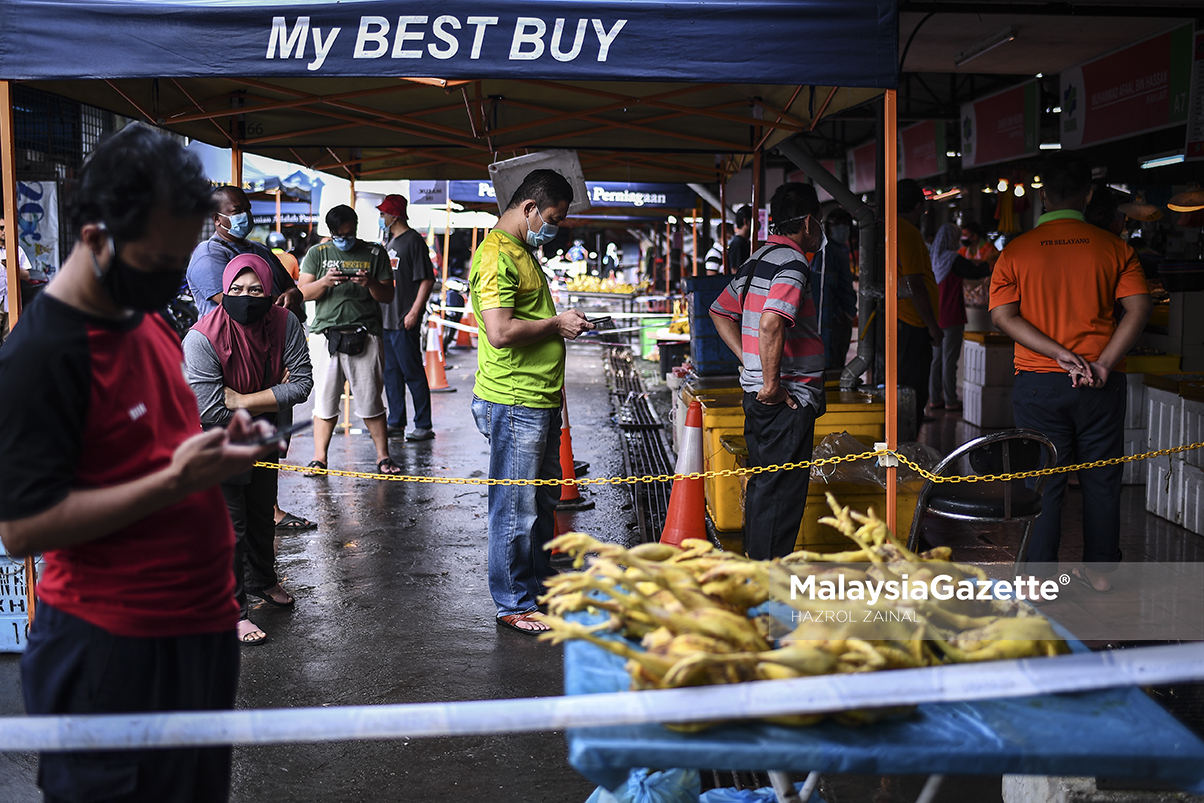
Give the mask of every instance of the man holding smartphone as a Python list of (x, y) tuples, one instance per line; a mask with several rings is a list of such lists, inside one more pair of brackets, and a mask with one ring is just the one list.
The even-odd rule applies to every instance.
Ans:
[[(78, 240), (55, 281), (21, 319), (0, 356), (0, 538), (11, 556), (44, 555), (35, 617), (21, 664), (24, 701), (30, 715), (233, 709), (238, 676), (237, 607), (232, 570), (234, 534), (218, 482), (245, 470), (277, 446), (246, 445), (268, 429), (240, 411), (227, 426), (201, 433), (196, 401), (182, 373), (180, 344), (171, 326), (156, 313), (179, 291), (192, 246), (211, 207), (209, 183), (197, 158), (147, 125), (132, 124), (101, 143), (78, 173), (69, 212)], [(227, 801), (231, 751), (226, 747), (42, 754), (38, 782), (48, 801), (92, 799)]]

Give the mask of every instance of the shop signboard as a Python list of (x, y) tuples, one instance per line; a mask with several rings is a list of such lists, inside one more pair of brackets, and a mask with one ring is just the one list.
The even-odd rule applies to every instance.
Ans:
[(1039, 143), (1039, 86), (1035, 80), (961, 105), (961, 147), (963, 167), (981, 166), (1036, 155)]
[(877, 141), (872, 141), (847, 151), (849, 183), (850, 189), (855, 193), (867, 193), (874, 190), (876, 182), (876, 161)]
[[(591, 207), (691, 209), (697, 203), (697, 195), (686, 184), (660, 183), (586, 182)], [(496, 198), (492, 182), (487, 179), (474, 181), (462, 180), (445, 181), (431, 180), (413, 180), (409, 181), (410, 203), (417, 204), (444, 205), (449, 191), (452, 202), (469, 203), (495, 202)]]
[(1194, 34), (1192, 57), (1192, 74), (1191, 83), (1192, 87), (1187, 128), (1187, 140), (1185, 152), (1185, 160), (1189, 161), (1204, 160), (1204, 30)]
[[(321, 219), (316, 208), (305, 202), (281, 202), (280, 207), (280, 223), (285, 226), (294, 225), (306, 225), (320, 223)], [(275, 201), (251, 200), (251, 212), (254, 225), (274, 225), (277, 217), (277, 206)]]
[(54, 275), (59, 268), (59, 216), (57, 182), (17, 181), (17, 221), (18, 243), (28, 259), (31, 269), (42, 271), (49, 277)]
[(1192, 67), (1193, 26), (1189, 24), (1151, 37), (1117, 51), (1063, 71), (1060, 80), (1061, 103), (1060, 140), (1064, 148), (1079, 148), (1115, 140), (1184, 123), (1187, 119)]
[(943, 121), (925, 121), (901, 130), (898, 136), (898, 174), (900, 178), (920, 179), (944, 173), (947, 168), (945, 125)]

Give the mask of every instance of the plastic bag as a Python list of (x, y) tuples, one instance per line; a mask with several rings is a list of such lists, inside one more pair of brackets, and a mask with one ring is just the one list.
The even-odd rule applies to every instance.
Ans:
[[(811, 481), (822, 483), (844, 482), (863, 485), (875, 485), (881, 488), (886, 488), (886, 470), (878, 465), (876, 457), (824, 465), (813, 465), (811, 469)], [(829, 433), (813, 450), (812, 460), (859, 454), (873, 450), (847, 432)], [(928, 445), (910, 441), (899, 446), (896, 452), (930, 472), (942, 459), (940, 452)], [(900, 464), (897, 473), (897, 482), (901, 484), (923, 481), (919, 474), (904, 464)]]
[(700, 800), (701, 780), (697, 769), (670, 769), (656, 772), (646, 768), (635, 768), (630, 771), (627, 782), (612, 793), (601, 787), (597, 788), (585, 803), (696, 803)]
[[(700, 803), (776, 803), (777, 797), (771, 786), (754, 790), (738, 790), (730, 788), (720, 788), (709, 790), (700, 796)], [(813, 791), (812, 796), (804, 803), (825, 803), (817, 791)], [(800, 794), (804, 783), (796, 783), (795, 788)]]

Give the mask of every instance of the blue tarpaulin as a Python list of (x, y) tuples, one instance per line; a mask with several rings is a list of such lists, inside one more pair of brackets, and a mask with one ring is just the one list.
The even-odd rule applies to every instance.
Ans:
[(407, 76), (540, 78), (556, 80), (639, 80), (807, 84), (895, 88), (898, 74), (897, 2), (893, 0), (589, 0), (571, 3), (535, 0), (508, 7), (476, 0), (449, 0), (433, 5), (370, 0), (268, 2), (245, 0), (0, 0), (0, 79), (39, 79), (250, 76), (271, 77), (362, 77)]

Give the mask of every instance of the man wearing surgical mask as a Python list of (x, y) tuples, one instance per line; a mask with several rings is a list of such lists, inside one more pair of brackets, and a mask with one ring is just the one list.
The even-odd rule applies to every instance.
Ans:
[[(533, 252), (554, 239), (574, 197), (570, 182), (551, 169), (530, 172), (512, 196), (495, 229), (486, 236), (474, 255), (469, 279), (472, 308), (480, 327), (478, 362), (472, 410), (477, 427), (490, 444), (490, 479), (561, 479), (559, 452), (566, 341), (594, 328), (577, 309), (557, 313), (546, 278)], [(561, 492), (557, 486), (494, 486), (488, 489), (488, 583), (497, 611), (497, 625), (531, 635), (549, 630), (536, 609), (542, 581), (552, 573), (549, 553), (542, 547), (554, 536), (554, 513)]]
[(252, 254), (262, 257), (271, 267), (273, 280), (270, 294), (276, 298), (275, 303), (292, 311), (303, 323), (306, 319), (302, 295), (292, 278), (276, 256), (266, 245), (247, 239), (253, 227), (250, 201), (242, 189), (232, 186), (223, 186), (214, 190), (213, 199), (217, 207), (212, 217), (215, 232), (209, 239), (200, 243), (193, 252), (187, 272), (187, 282), (201, 318), (220, 305), (223, 298), (222, 275), (226, 265), (235, 257), (242, 254)]

